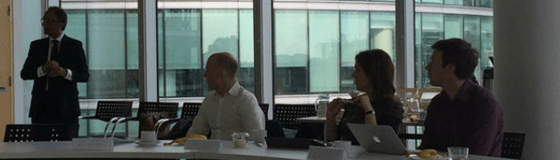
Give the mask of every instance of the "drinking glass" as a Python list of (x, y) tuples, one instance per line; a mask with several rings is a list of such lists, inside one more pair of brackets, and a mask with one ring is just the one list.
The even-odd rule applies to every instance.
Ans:
[(468, 154), (469, 148), (467, 147), (449, 147), (447, 148), (449, 156), (449, 160), (467, 160), (468, 158)]

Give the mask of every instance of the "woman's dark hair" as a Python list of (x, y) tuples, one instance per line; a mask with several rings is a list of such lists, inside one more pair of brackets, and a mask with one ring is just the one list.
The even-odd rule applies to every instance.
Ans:
[(395, 88), (393, 84), (394, 72), (394, 66), (389, 55), (384, 51), (380, 49), (369, 50), (360, 52), (359, 54), (355, 56), (355, 60), (364, 71), (366, 75), (371, 81), (371, 85), (373, 93), (374, 93), (372, 101), (379, 101), (385, 99), (392, 99), (392, 101), (397, 101), (394, 97), (395, 92)]

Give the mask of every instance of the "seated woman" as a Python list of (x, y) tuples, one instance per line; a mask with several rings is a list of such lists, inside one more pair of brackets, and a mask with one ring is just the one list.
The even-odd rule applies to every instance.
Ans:
[[(356, 89), (366, 93), (362, 95), (353, 96), (351, 100), (336, 99), (329, 103), (327, 111), (327, 133), (328, 141), (341, 140), (350, 140), (354, 144), (358, 144), (355, 138), (348, 128), (347, 123), (363, 123), (371, 125), (386, 125), (390, 126), (397, 132), (398, 127), (402, 120), (403, 109), (401, 104), (395, 94), (395, 87), (393, 86), (394, 66), (389, 55), (385, 51), (378, 49), (359, 52), (355, 57), (355, 61), (354, 71), (352, 75), (356, 86)], [(336, 117), (343, 107), (345, 110), (344, 114), (338, 126), (336, 123)]]

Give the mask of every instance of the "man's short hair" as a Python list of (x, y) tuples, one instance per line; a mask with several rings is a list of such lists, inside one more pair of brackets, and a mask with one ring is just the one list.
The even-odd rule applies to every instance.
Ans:
[(478, 64), (478, 52), (476, 49), (472, 48), (471, 44), (461, 39), (455, 38), (450, 39), (437, 41), (437, 42), (431, 46), (432, 49), (436, 49), (442, 52), (442, 61), (443, 67), (449, 64), (455, 64), (456, 68), (455, 69), (455, 74), (458, 78), (463, 79), (471, 78), (473, 75), (475, 69)]
[(49, 11), (54, 13), (57, 18), (58, 22), (58, 23), (62, 23), (64, 24), (62, 30), (66, 30), (65, 29), (67, 22), (67, 15), (66, 13), (62, 8), (58, 7), (49, 7), (47, 11), (48, 13)]
[(213, 57), (215, 57), (215, 64), (218, 68), (226, 70), (226, 71), (234, 76), (238, 73), (237, 72), (239, 65), (237, 61), (230, 52), (219, 52), (210, 56), (210, 58)]

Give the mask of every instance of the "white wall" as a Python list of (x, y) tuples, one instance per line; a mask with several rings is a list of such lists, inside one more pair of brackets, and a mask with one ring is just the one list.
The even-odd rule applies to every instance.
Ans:
[(560, 111), (560, 18), (560, 1), (546, 0), (502, 0), (496, 0), (494, 10), (495, 58), (495, 91), (496, 98), (504, 110), (505, 126), (504, 131), (526, 132), (523, 159), (547, 160), (558, 159), (557, 153), (560, 149)]
[(18, 0), (13, 2), (13, 26), (14, 58), (14, 86), (15, 90), (14, 95), (15, 99), (14, 108), (14, 123), (19, 124), (31, 122), (28, 116), (31, 97), (31, 91), (33, 83), (32, 81), (23, 81), (20, 77), (20, 72), (23, 66), (31, 41), (38, 39), (42, 37), (41, 19), (42, 15), (41, 1), (35, 0)]

